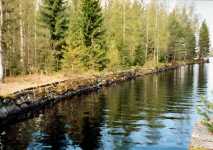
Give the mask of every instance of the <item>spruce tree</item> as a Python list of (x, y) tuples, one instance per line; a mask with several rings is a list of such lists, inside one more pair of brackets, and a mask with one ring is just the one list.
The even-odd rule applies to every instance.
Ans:
[(48, 28), (49, 32), (50, 43), (50, 47), (53, 51), (54, 49), (55, 65), (55, 70), (59, 70), (61, 65), (61, 60), (63, 57), (65, 42), (65, 37), (68, 29), (69, 19), (68, 15), (67, 14), (67, 8), (68, 4), (66, 0), (43, 0), (40, 9), (40, 19), (44, 26)]
[(207, 25), (205, 21), (204, 20), (200, 29), (199, 40), (199, 44), (200, 52), (199, 57), (202, 58), (208, 56), (210, 47), (209, 32), (208, 26)]
[(193, 59), (195, 57), (196, 53), (195, 48), (196, 50), (196, 39), (195, 34), (190, 25), (189, 24), (185, 30), (185, 45), (187, 54), (187, 58), (189, 59)]
[(145, 62), (145, 56), (144, 47), (141, 45), (140, 45), (136, 48), (135, 52), (135, 56), (134, 65), (143, 66)]
[(104, 22), (102, 11), (99, 0), (82, 0), (81, 7), (81, 9), (79, 21), (80, 32), (82, 40), (82, 42), (85, 48), (85, 52), (83, 55), (82, 59), (83, 63), (87, 68), (91, 69), (102, 70), (107, 66), (108, 60), (106, 56), (107, 48), (106, 49), (106, 44), (104, 36), (105, 35), (105, 31), (103, 27), (103, 20)]

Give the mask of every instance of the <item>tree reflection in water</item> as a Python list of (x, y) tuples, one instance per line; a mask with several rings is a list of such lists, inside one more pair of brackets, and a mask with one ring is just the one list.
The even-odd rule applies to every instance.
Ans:
[(57, 104), (53, 108), (45, 109), (40, 116), (9, 127), (5, 131), (6, 134), (0, 136), (1, 142), (5, 149), (15, 149), (20, 150), (27, 149), (31, 150), (38, 149), (54, 149), (52, 150), (77, 149), (89, 150), (98, 149), (125, 149), (164, 150), (168, 149), (177, 150), (187, 150), (191, 132), (191, 128), (196, 117), (194, 110), (198, 99), (198, 95), (207, 93), (207, 84), (209, 80), (206, 72), (211, 68), (206, 66), (207, 65), (199, 65), (184, 67), (176, 70), (154, 75), (146, 76), (135, 81), (128, 81), (112, 87), (106, 88), (98, 93), (93, 93), (87, 96), (76, 97), (72, 99), (65, 100)]

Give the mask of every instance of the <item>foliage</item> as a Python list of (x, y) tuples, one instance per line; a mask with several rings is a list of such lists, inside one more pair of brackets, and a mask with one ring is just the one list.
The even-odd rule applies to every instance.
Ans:
[(79, 46), (68, 50), (67, 51), (64, 55), (63, 65), (63, 69), (65, 70), (69, 69), (68, 70), (74, 71), (73, 72), (86, 70), (86, 69), (81, 60), (82, 57), (81, 57), (83, 54), (85, 50), (84, 47), (81, 47)]
[[(17, 13), (18, 15), (18, 10), (16, 6), (19, 4), (15, 1), (13, 0), (9, 0), (6, 2), (7, 1), (3, 1), (3, 32), (2, 43), (3, 55), (5, 59), (4, 62), (4, 73), (6, 76), (13, 75), (17, 75), (21, 73), (21, 67), (19, 66), (20, 60), (20, 52), (18, 51), (19, 47), (18, 42), (19, 44), (19, 38), (15, 38), (19, 35), (17, 31), (18, 31), (18, 19), (16, 16)], [(8, 17), (5, 16), (7, 15)]]
[(175, 11), (170, 15), (169, 20), (169, 37), (170, 41), (169, 39), (168, 50), (169, 51), (168, 53), (169, 57), (168, 55), (169, 62), (170, 61), (177, 59), (175, 58), (179, 49), (180, 51), (183, 47), (183, 30), (181, 25), (177, 18), (174, 16), (176, 16), (176, 12)]
[(191, 59), (193, 59), (196, 55), (195, 49), (196, 47), (196, 42), (194, 26), (193, 24), (194, 20), (190, 18), (188, 13), (187, 13), (184, 8), (182, 11), (178, 10), (174, 10), (170, 15), (169, 20), (169, 39), (168, 49), (169, 61), (180, 60), (185, 60), (186, 58)]
[(119, 52), (116, 48), (112, 48), (108, 50), (107, 57), (109, 60), (109, 62), (107, 68), (110, 70), (115, 71), (120, 68), (120, 61), (121, 63), (120, 58)]
[(45, 25), (43, 26), (48, 28), (50, 37), (49, 36), (50, 40), (51, 49), (54, 50), (55, 64), (55, 69), (58, 70), (60, 69), (61, 64), (61, 60), (63, 57), (63, 51), (65, 43), (65, 39), (66, 33), (68, 29), (68, 21), (69, 23), (68, 17), (66, 11), (68, 5), (66, 0), (43, 0), (42, 3), (42, 5), (40, 7), (40, 21)]
[(209, 32), (208, 27), (205, 21), (204, 20), (201, 26), (199, 36), (201, 38), (199, 38), (200, 54), (200, 58), (205, 57), (209, 54), (210, 44), (209, 36)]
[(143, 47), (140, 45), (139, 45), (135, 51), (135, 56), (134, 65), (143, 66), (145, 62), (145, 55)]
[[(28, 74), (40, 72), (48, 73), (54, 70), (57, 71), (63, 67), (63, 69), (78, 70), (98, 70), (96, 71), (122, 69), (137, 66), (142, 66), (151, 62), (151, 67), (155, 67), (162, 63), (192, 60), (198, 55), (195, 50), (197, 43), (196, 38), (198, 22), (192, 9), (187, 7), (179, 7), (170, 12), (166, 9), (166, 5), (160, 1), (152, 0), (146, 4), (141, 1), (135, 0), (108, 0), (105, 5), (99, 0), (42, 0), (38, 4), (38, 0), (8, 0), (3, 2), (3, 25), (2, 30), (3, 36), (2, 41), (4, 73), (7, 76), (12, 76), (20, 74)], [(204, 20), (200, 29), (199, 39), (200, 53), (200, 58), (207, 57), (209, 50), (209, 34), (207, 25)]]
[[(112, 0), (110, 4), (106, 10), (105, 8), (105, 25), (107, 28), (107, 43), (111, 50), (112, 49), (113, 49), (119, 53), (119, 58), (115, 58), (119, 61), (121, 66), (125, 67), (126, 66), (130, 66), (134, 65), (135, 61), (136, 51), (140, 45), (140, 51), (144, 51), (144, 39), (143, 32), (144, 28), (143, 17), (143, 10), (144, 12), (142, 5), (136, 1), (135, 0), (132, 4), (130, 1), (122, 1)], [(139, 54), (139, 51), (137, 51), (137, 54)], [(137, 56), (138, 58), (141, 56)]]
[[(73, 26), (77, 28), (76, 30), (78, 34), (79, 38), (78, 39), (71, 42), (71, 46), (69, 48), (73, 49), (72, 48), (76, 49), (76, 46), (81, 47), (84, 52), (79, 55), (81, 62), (85, 67), (89, 69), (102, 70), (106, 67), (108, 60), (106, 56), (107, 50), (106, 43), (104, 37), (105, 29), (104, 31), (103, 24), (104, 19), (103, 16), (102, 11), (98, 0), (82, 0), (80, 7), (80, 11), (79, 13), (78, 20), (77, 18), (78, 24)], [(77, 40), (77, 44), (76, 44), (72, 42), (76, 42)]]
[(207, 127), (210, 132), (213, 132), (213, 119), (212, 121), (213, 117), (213, 103), (207, 100), (203, 97), (201, 98), (202, 106), (198, 107), (198, 109), (197, 109), (199, 114), (203, 117), (202, 123)]
[(196, 55), (196, 50), (195, 52), (196, 48), (196, 38), (194, 33), (189, 24), (186, 29), (187, 32), (185, 32), (185, 38), (186, 42), (185, 46), (187, 50), (187, 58), (189, 59), (193, 59)]

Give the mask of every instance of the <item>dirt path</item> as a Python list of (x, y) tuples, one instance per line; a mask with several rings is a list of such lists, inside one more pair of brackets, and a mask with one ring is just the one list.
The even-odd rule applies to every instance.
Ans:
[(22, 76), (14, 77), (9, 77), (5, 79), (4, 83), (0, 83), (0, 96), (6, 96), (15, 92), (25, 89), (33, 87), (37, 87), (43, 85), (54, 83), (56, 82), (60, 82), (65, 80), (72, 79), (74, 80), (80, 77), (80, 78), (84, 78), (85, 76), (89, 77), (91, 75), (85, 74), (80, 74), (82, 75), (77, 74), (73, 74), (67, 75), (63, 73), (59, 73), (52, 75), (48, 75), (38, 74)]

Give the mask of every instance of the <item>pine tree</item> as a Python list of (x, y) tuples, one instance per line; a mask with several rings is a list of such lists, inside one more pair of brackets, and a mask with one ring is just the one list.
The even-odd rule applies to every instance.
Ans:
[(200, 56), (198, 57), (202, 58), (208, 56), (210, 47), (209, 31), (208, 27), (205, 21), (204, 20), (200, 29), (199, 40), (200, 54), (199, 54)]
[(49, 36), (51, 43), (50, 41), (50, 46), (53, 51), (54, 49), (55, 65), (55, 69), (58, 70), (59, 70), (61, 65), (61, 61), (63, 57), (65, 42), (65, 38), (68, 28), (69, 19), (67, 13), (67, 8), (68, 4), (66, 0), (43, 0), (40, 9), (40, 19), (44, 26), (48, 28), (50, 37)]
[(86, 67), (89, 68), (95, 69), (102, 70), (107, 66), (108, 60), (106, 56), (107, 48), (106, 49), (106, 44), (104, 36), (105, 35), (105, 31), (103, 27), (103, 22), (104, 20), (101, 7), (100, 6), (99, 0), (82, 0), (81, 7), (80, 17), (79, 20), (80, 32), (83, 44), (84, 45), (86, 50), (82, 59), (83, 62)]

